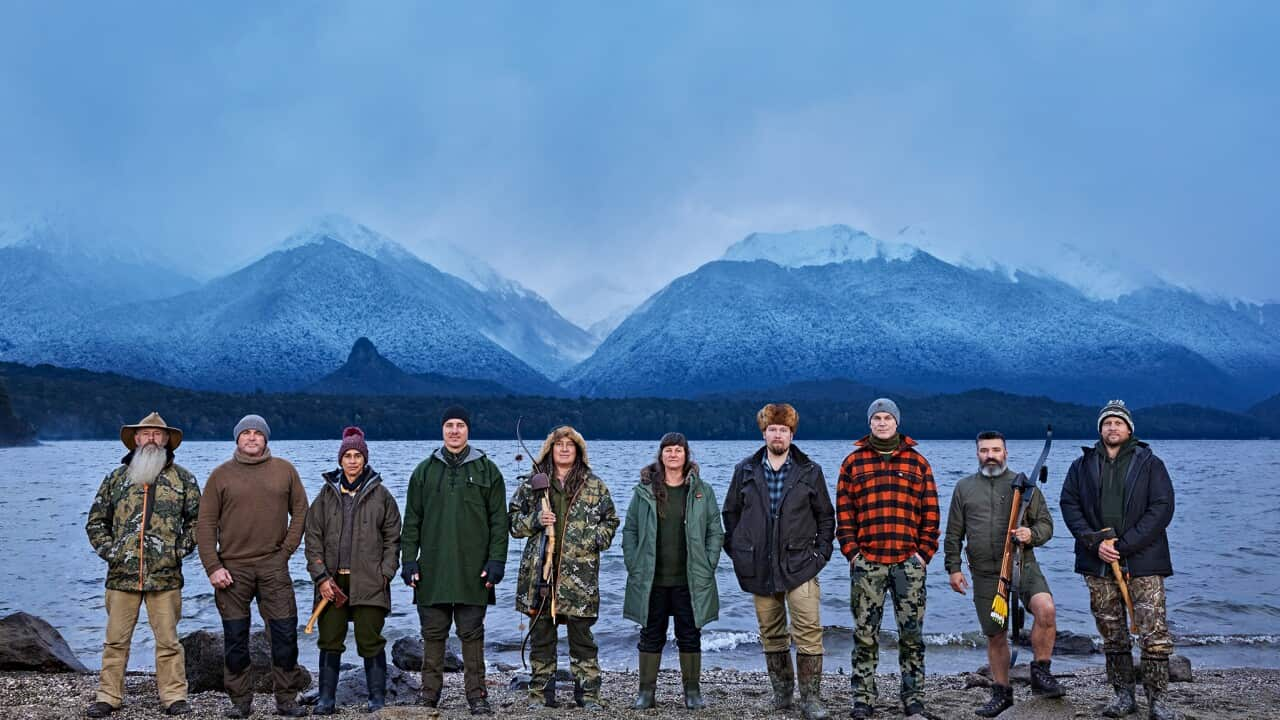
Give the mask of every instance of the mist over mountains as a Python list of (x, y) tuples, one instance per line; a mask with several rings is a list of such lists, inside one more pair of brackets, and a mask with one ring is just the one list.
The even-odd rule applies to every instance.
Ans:
[[(172, 264), (128, 253), (128, 244), (47, 223), (0, 230), (0, 360), (116, 372), (192, 389), (376, 394), (466, 385), (479, 394), (694, 397), (826, 382), (837, 378), (905, 394), (949, 393), (984, 388), (1092, 405), (1117, 395), (1136, 405), (1186, 402), (1238, 411), (1280, 392), (1280, 306), (1205, 298), (1194, 292), (1147, 279), (1108, 296), (1097, 287), (1120, 287), (1091, 266), (1063, 268), (1062, 277), (1090, 277), (1093, 287), (1035, 271), (945, 261), (908, 242), (880, 240), (846, 226), (747, 236), (718, 259), (675, 279), (620, 319), (615, 317), (588, 332), (565, 319), (546, 300), (455, 245), (438, 244), (425, 259), (390, 238), (346, 217), (328, 215), (291, 234), (245, 266), (202, 283), (172, 270)], [(357, 338), (367, 338), (378, 351), (353, 354)]]

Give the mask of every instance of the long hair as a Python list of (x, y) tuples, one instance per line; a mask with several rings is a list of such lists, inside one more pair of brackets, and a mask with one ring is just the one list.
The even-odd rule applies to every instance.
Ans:
[(589, 474), (589, 468), (586, 458), (585, 442), (577, 431), (570, 426), (565, 425), (554, 429), (544, 443), (544, 450), (540, 455), (538, 462), (542, 470), (554, 479), (556, 470), (552, 454), (555, 443), (565, 438), (569, 438), (574, 442), (576, 449), (574, 463), (565, 477), (560, 480), (564, 493), (572, 498), (586, 481)]
[(657, 471), (651, 475), (651, 489), (654, 495), (659, 517), (665, 517), (668, 495), (668, 490), (665, 481), (665, 466), (662, 461), (662, 453), (666, 447), (678, 445), (685, 450), (685, 461), (682, 471), (682, 477), (687, 479), (694, 466), (691, 450), (685, 436), (678, 432), (668, 432), (661, 438), (655, 461)]

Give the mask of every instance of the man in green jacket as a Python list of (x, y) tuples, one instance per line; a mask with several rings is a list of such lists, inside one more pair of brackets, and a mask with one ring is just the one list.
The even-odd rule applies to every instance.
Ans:
[(461, 406), (451, 406), (442, 416), (443, 445), (417, 466), (409, 481), (401, 540), (403, 582), (414, 588), (423, 637), (422, 700), (427, 707), (438, 707), (442, 690), (445, 645), (450, 626), (455, 624), (463, 655), (465, 692), (471, 715), (491, 715), (485, 683), (484, 622), (487, 606), (496, 603), (494, 587), (504, 578), (508, 544), (505, 482), (499, 469), (483, 452), (469, 445), (470, 414)]
[[(1010, 652), (1006, 628), (991, 618), (992, 603), (996, 593), (1013, 499), (1012, 481), (1017, 475), (1007, 468), (1007, 450), (1004, 436), (995, 430), (979, 433), (976, 440), (979, 471), (958, 482), (951, 500), (944, 543), (944, 558), (952, 589), (964, 595), (969, 586), (961, 570), (961, 546), (967, 541), (966, 551), (973, 580), (975, 609), (982, 629), (987, 638), (987, 652), (994, 682), (990, 700), (975, 712), (981, 717), (994, 717), (1013, 705), (1013, 693), (1009, 682)], [(1032, 488), (1032, 496), (1021, 526), (1014, 531), (1014, 540), (1022, 546), (1022, 567), (1018, 591), (1020, 599), (1034, 617), (1031, 639), (1035, 659), (1031, 666), (1031, 681), (1033, 694), (1048, 697), (1060, 697), (1064, 692), (1050, 672), (1050, 661), (1056, 635), (1056, 610), (1049, 587), (1037, 564), (1032, 548), (1045, 544), (1053, 535), (1053, 523), (1042, 493)]]
[(87, 717), (102, 718), (119, 709), (123, 705), (124, 679), (133, 632), (141, 605), (145, 603), (155, 643), (156, 685), (165, 714), (172, 715), (189, 714), (184, 652), (177, 635), (177, 625), (181, 616), (182, 560), (196, 548), (195, 528), (201, 493), (191, 472), (172, 461), (183, 435), (154, 412), (136, 424), (121, 427), (120, 439), (129, 451), (120, 465), (104, 478), (89, 512), (86, 531), (94, 552), (108, 563), (105, 603), (108, 619), (97, 699), (86, 710)]

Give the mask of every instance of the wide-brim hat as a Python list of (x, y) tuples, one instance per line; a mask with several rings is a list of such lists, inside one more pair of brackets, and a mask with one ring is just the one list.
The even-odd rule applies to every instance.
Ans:
[(122, 426), (120, 432), (120, 438), (123, 444), (131, 451), (136, 449), (134, 434), (138, 429), (161, 429), (168, 432), (167, 450), (174, 451), (181, 443), (184, 434), (180, 429), (168, 426), (162, 417), (156, 412), (152, 412), (136, 424)]

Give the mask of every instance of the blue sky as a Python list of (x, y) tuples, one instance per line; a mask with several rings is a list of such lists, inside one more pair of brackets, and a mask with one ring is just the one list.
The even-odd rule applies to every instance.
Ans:
[(586, 324), (619, 305), (635, 303), (752, 231), (778, 231), (842, 222), (890, 239), (910, 225), (909, 239), (941, 255), (1050, 267), (1066, 262), (1065, 243), (1104, 267), (1144, 269), (1216, 295), (1279, 300), (1270, 277), (1279, 266), (1280, 86), (1269, 44), (1280, 30), (1280, 6), (1266, 3), (1102, 2), (945, 3), (892, 8), (868, 3), (483, 3), (446, 7), (427, 2), (225, 4), (0, 2), (0, 216), (15, 217), (56, 210), (119, 229), (138, 246), (163, 248), (194, 272), (223, 270), (254, 258), (318, 213), (346, 213), (412, 247), (430, 239), (456, 242), (547, 297), (570, 318)]

